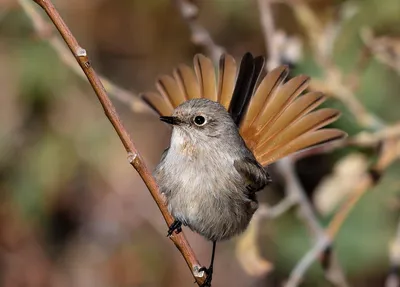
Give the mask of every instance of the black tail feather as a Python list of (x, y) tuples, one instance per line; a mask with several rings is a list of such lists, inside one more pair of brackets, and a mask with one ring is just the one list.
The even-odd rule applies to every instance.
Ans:
[(246, 53), (243, 57), (240, 66), (234, 90), (231, 102), (228, 110), (232, 117), (235, 123), (239, 126), (245, 112), (252, 96), (254, 88), (261, 73), (262, 69), (264, 65), (264, 58), (261, 56), (254, 58), (251, 53)]

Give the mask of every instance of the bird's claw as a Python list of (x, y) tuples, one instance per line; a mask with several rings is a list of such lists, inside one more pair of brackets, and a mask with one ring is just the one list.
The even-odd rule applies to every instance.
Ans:
[(182, 223), (180, 221), (176, 220), (170, 225), (170, 226), (168, 230), (167, 237), (170, 237), (173, 233), (175, 230), (177, 235), (178, 234), (182, 231), (182, 227), (181, 229)]
[(211, 265), (209, 268), (203, 267), (200, 268), (199, 271), (204, 271), (207, 276), (205, 280), (201, 286), (199, 287), (211, 287), (212, 278), (213, 272), (213, 268)]
[(207, 275), (209, 275), (213, 273), (213, 267), (211, 267), (207, 268), (203, 266), (203, 267), (200, 268), (199, 271), (200, 272), (204, 271), (206, 274)]

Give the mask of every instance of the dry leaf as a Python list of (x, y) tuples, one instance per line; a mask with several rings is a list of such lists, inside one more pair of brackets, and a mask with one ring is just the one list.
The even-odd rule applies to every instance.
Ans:
[(357, 184), (366, 170), (367, 168), (367, 160), (365, 156), (359, 153), (353, 153), (339, 161), (336, 165), (332, 174), (324, 179), (322, 181), (316, 189), (314, 200), (316, 208), (322, 215), (326, 215), (332, 212), (338, 205), (352, 190)]
[(254, 217), (250, 223), (246, 231), (239, 239), (236, 246), (236, 255), (240, 264), (246, 273), (252, 276), (261, 276), (267, 274), (273, 270), (273, 264), (266, 260), (261, 256), (257, 242), (259, 223), (256, 213)]

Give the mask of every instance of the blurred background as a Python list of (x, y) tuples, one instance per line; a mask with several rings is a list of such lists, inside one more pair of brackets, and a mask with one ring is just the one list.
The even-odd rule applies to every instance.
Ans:
[[(47, 17), (33, 1), (0, 0), (0, 286), (120, 287), (127, 286), (192, 286), (193, 279), (181, 255), (166, 237), (167, 228), (156, 205), (139, 177), (126, 160), (126, 153), (88, 83), (82, 76)], [(325, 227), (358, 188), (370, 168), (375, 166), (387, 141), (396, 149), (400, 111), (400, 0), (281, 0), (270, 1), (275, 29), (272, 40), (279, 53), (279, 61), (292, 66), (291, 76), (303, 73), (313, 76), (312, 87), (327, 93), (330, 97), (325, 105), (341, 109), (343, 116), (334, 126), (346, 131), (355, 142), (325, 151), (308, 154), (295, 162), (296, 173), (321, 225)], [(154, 82), (159, 74), (170, 73), (181, 62), (191, 65), (193, 54), (210, 52), (191, 34), (190, 25), (194, 23), (205, 28), (215, 42), (238, 59), (247, 51), (267, 56), (263, 26), (260, 22), (260, 0), (201, 0), (188, 2), (160, 0), (54, 0), (55, 5), (81, 45), (86, 49), (96, 70), (115, 84), (106, 83), (117, 109), (147, 164), (153, 169), (168, 144), (170, 131), (149, 108), (136, 98), (139, 92), (154, 90)], [(332, 249), (350, 286), (399, 286), (397, 278), (400, 245), (396, 240), (400, 206), (400, 166), (395, 156), (383, 166), (381, 180), (367, 185), (335, 237)], [(275, 218), (263, 218), (244, 235), (218, 245), (213, 286), (282, 286), (295, 266), (315, 243), (309, 229), (299, 215), (297, 206), (293, 206)], [(273, 184), (259, 197), (262, 202), (271, 206), (284, 200), (286, 183), (279, 170), (272, 166)], [(331, 286), (318, 257), (305, 275), (302, 286)], [(208, 266), (211, 244), (185, 228), (187, 237), (200, 261)], [(192, 17), (181, 17), (185, 7), (195, 9)]]

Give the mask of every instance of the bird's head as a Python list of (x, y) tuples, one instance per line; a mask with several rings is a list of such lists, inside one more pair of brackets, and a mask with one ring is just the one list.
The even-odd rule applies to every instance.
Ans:
[(205, 143), (222, 139), (229, 140), (229, 137), (233, 134), (237, 135), (238, 131), (236, 126), (231, 117), (224, 107), (219, 103), (206, 99), (193, 99), (185, 102), (176, 108), (171, 116), (164, 116), (160, 117), (160, 120), (172, 125), (174, 129), (174, 134), (177, 136), (183, 136), (194, 143)]

